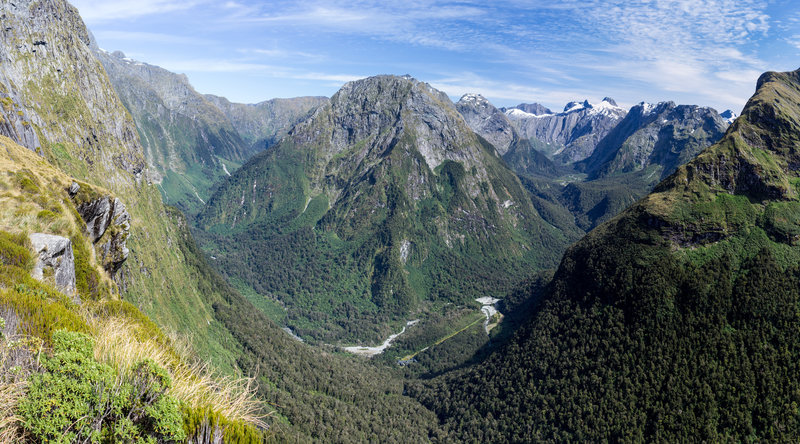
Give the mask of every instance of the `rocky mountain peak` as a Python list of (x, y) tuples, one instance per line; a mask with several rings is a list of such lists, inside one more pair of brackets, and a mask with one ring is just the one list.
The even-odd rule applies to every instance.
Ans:
[[(446, 94), (433, 88), (428, 84), (406, 76), (381, 75), (350, 82), (344, 85), (331, 99), (329, 104), (318, 109), (311, 118), (295, 127), (289, 135), (300, 144), (316, 138), (331, 157), (360, 141), (371, 141), (363, 146), (378, 149), (391, 149), (391, 141), (405, 133), (412, 134), (417, 142), (416, 146), (430, 168), (434, 169), (446, 159), (453, 160), (463, 158), (461, 148), (472, 143), (475, 137)], [(324, 134), (319, 132), (320, 123), (328, 129)]]
[(602, 102), (606, 102), (613, 106), (618, 106), (615, 100), (609, 97), (604, 97), (602, 101)]
[(728, 109), (719, 114), (721, 115), (720, 116), (726, 120), (729, 124), (734, 122), (733, 121), (739, 116), (736, 113), (729, 109)]
[(514, 140), (519, 138), (516, 133), (511, 122), (506, 115), (482, 96), (478, 94), (466, 94), (455, 104), (456, 108), (465, 120), (471, 129), (494, 145), (500, 154), (503, 155), (509, 150)]

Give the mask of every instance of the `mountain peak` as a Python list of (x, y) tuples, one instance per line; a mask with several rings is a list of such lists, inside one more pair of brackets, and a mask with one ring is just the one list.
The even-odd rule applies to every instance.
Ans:
[(614, 99), (613, 99), (609, 97), (604, 97), (602, 101), (602, 102), (606, 102), (614, 106), (618, 106)]
[(738, 114), (729, 109), (726, 110), (719, 114), (723, 118), (730, 124), (738, 117)]

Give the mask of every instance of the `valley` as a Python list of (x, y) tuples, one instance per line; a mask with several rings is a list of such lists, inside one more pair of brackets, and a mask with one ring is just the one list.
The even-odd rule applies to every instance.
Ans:
[[(348, 442), (573, 442), (794, 441), (800, 434), (800, 311), (800, 71), (763, 73), (740, 114), (701, 105), (630, 99), (638, 78), (613, 91), (627, 94), (624, 101), (556, 87), (580, 74), (539, 76), (555, 90), (499, 85), (464, 73), (471, 88), (455, 87), (457, 77), (423, 79), (408, 75), (325, 75), (278, 67), (290, 57), (311, 65), (330, 58), (302, 51), (238, 47), (229, 59), (161, 60), (191, 69), (192, 77), (149, 63), (143, 52), (103, 50), (76, 8), (65, 0), (0, 0), (0, 345), (0, 442), (144, 442), (185, 443)], [(248, 90), (252, 103), (240, 103), (209, 87), (208, 79), (254, 69), (265, 83), (291, 76), (307, 95), (264, 100)], [(202, 32), (313, 18), (313, 13), (249, 20), (256, 6), (227, 2), (235, 20)], [(222, 43), (141, 31), (130, 40), (201, 46), (212, 55)], [(560, 112), (531, 101), (535, 92), (546, 103), (569, 100)], [(308, 86), (317, 81), (336, 86), (329, 97)], [(335, 16), (349, 24), (359, 16)], [(196, 4), (175, 9), (187, 15)], [(421, 36), (412, 45), (431, 45)]]

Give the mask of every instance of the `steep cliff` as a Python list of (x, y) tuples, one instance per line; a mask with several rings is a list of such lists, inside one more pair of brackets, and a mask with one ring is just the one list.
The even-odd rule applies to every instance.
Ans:
[(654, 183), (659, 181), (693, 158), (704, 149), (720, 140), (729, 125), (714, 109), (689, 105), (676, 105), (672, 102), (663, 102), (656, 105), (642, 103), (631, 108), (626, 116), (597, 146), (592, 155), (578, 164), (578, 168), (588, 173), (590, 179), (610, 176), (616, 174), (641, 171), (654, 167), (650, 172)]
[(125, 237), (127, 260), (121, 263), (124, 252), (114, 234), (121, 234), (124, 230), (105, 230), (109, 243), (102, 239), (96, 246), (107, 246), (106, 265), (112, 270), (122, 263), (114, 278), (126, 300), (133, 302), (160, 324), (182, 333), (195, 335), (197, 351), (212, 357), (217, 364), (228, 369), (235, 367), (232, 352), (222, 345), (230, 342), (230, 337), (215, 319), (211, 305), (213, 295), (201, 293), (195, 278), (196, 274), (183, 256), (172, 248), (178, 227), (168, 218), (158, 190), (151, 184), (144, 153), (134, 122), (119, 99), (103, 67), (91, 50), (91, 39), (77, 11), (63, 0), (0, 2), (3, 25), (0, 34), (0, 92), (3, 96), (3, 109), (12, 110), (22, 119), (24, 131), (8, 131), (4, 135), (38, 153), (46, 160), (77, 180), (96, 188), (108, 190), (124, 204), (130, 216), (130, 232)]
[(522, 137), (505, 114), (479, 94), (466, 94), (456, 104), (456, 108), (473, 131), (494, 145), (503, 158), (516, 173), (520, 174), (542, 176), (554, 176), (558, 174), (558, 169), (548, 157), (534, 148), (529, 139)]
[(314, 109), (326, 103), (329, 99), (325, 97), (301, 97), (280, 99), (273, 99), (254, 104), (247, 104), (233, 103), (223, 97), (205, 94), (205, 98), (217, 106), (227, 117), (239, 133), (244, 142), (248, 145), (251, 154), (255, 154), (277, 143), (297, 123), (304, 118)]
[(94, 54), (102, 63), (117, 94), (133, 118), (140, 136), (152, 181), (158, 184), (165, 201), (189, 213), (196, 213), (207, 199), (213, 184), (251, 156), (249, 145), (244, 142), (226, 116), (213, 104), (193, 89), (185, 76), (173, 73), (159, 67), (135, 61), (126, 57), (120, 52), (110, 53), (94, 47)]

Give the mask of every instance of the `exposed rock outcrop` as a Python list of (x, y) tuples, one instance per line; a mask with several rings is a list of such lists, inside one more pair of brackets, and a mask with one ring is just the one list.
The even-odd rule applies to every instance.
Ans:
[(316, 108), (328, 102), (330, 98), (317, 96), (272, 99), (255, 104), (247, 104), (233, 103), (223, 97), (211, 95), (203, 96), (219, 108), (231, 122), (244, 142), (249, 145), (250, 152), (255, 153), (270, 147), (279, 141), (295, 125)]
[(29, 236), (32, 245), (38, 257), (32, 273), (33, 277), (39, 280), (43, 280), (46, 274), (52, 273), (56, 288), (73, 298), (74, 302), (81, 303), (76, 293), (75, 264), (71, 240), (65, 237), (41, 233), (34, 233)]
[(127, 258), (129, 253), (126, 243), (130, 230), (130, 216), (125, 206), (118, 198), (110, 196), (97, 196), (87, 199), (83, 197), (76, 199), (80, 194), (81, 186), (73, 182), (69, 188), (70, 196), (76, 201), (76, 208), (86, 224), (86, 229), (91, 240), (95, 245), (101, 263), (106, 270), (113, 277)]
[(512, 169), (519, 174), (546, 176), (554, 176), (558, 171), (554, 163), (542, 152), (534, 148), (530, 140), (521, 136), (507, 116), (482, 96), (478, 94), (465, 94), (456, 104), (456, 108), (473, 131), (494, 145), (497, 150)]
[(597, 146), (591, 156), (578, 164), (579, 168), (588, 173), (590, 180), (615, 174), (643, 170), (652, 165), (660, 166), (659, 174), (654, 174), (652, 181), (659, 181), (693, 158), (700, 152), (721, 139), (728, 127), (727, 122), (712, 108), (689, 105), (677, 105), (673, 102), (664, 102), (654, 105), (643, 102), (631, 108), (627, 115)]
[[(547, 109), (529, 107), (522, 105), (504, 111), (510, 120), (516, 125), (518, 130), (523, 137), (541, 142), (552, 147), (550, 154), (553, 154), (555, 159), (563, 163), (570, 163), (582, 160), (591, 155), (597, 145), (627, 114), (626, 110), (617, 106), (613, 99), (606, 98), (599, 104), (592, 104), (587, 101), (581, 102), (571, 102), (566, 105), (564, 111), (556, 114), (541, 113)], [(519, 107), (535, 111), (535, 114), (525, 111)]]

